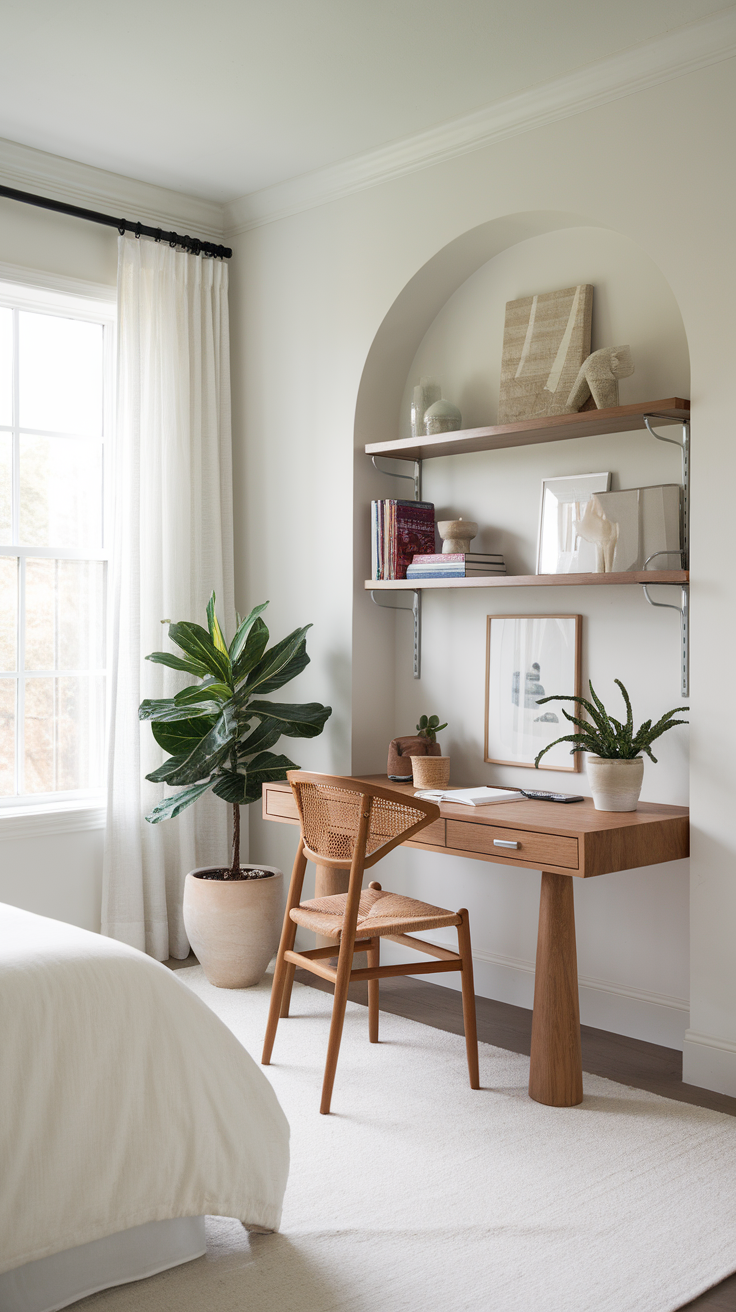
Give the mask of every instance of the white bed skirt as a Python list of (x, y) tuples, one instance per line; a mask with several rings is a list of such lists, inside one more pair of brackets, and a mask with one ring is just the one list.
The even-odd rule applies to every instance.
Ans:
[(0, 1309), (4, 1312), (54, 1312), (105, 1288), (142, 1279), (203, 1255), (206, 1251), (204, 1217), (198, 1216), (153, 1221), (40, 1259), (0, 1274)]

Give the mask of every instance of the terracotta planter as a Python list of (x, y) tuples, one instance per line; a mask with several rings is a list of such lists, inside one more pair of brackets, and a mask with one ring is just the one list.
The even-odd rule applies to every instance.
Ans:
[(450, 757), (436, 756), (411, 756), (413, 786), (418, 789), (440, 789), (448, 786), (450, 777)]
[(281, 871), (273, 867), (259, 865), (250, 868), (267, 870), (270, 877), (248, 880), (205, 879), (200, 876), (218, 867), (197, 868), (186, 876), (184, 892), (183, 915), (187, 937), (210, 983), (220, 988), (246, 988), (258, 984), (278, 946), (283, 916), (283, 876)]
[(607, 759), (592, 755), (587, 755), (586, 766), (595, 808), (602, 811), (619, 812), (636, 810), (642, 785), (644, 765), (643, 757), (639, 756), (631, 759)]

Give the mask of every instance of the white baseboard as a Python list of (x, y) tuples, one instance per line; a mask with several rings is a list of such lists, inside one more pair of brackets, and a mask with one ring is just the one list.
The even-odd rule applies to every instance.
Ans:
[(736, 1043), (696, 1032), (692, 1030), (687, 1030), (683, 1048), (683, 1082), (731, 1096), (736, 1098)]
[[(579, 980), (580, 1012), (583, 1024), (672, 1048), (682, 1050), (689, 1019), (688, 1000), (639, 990), (582, 975)], [(533, 1005), (534, 963), (473, 949), (475, 991), (477, 996), (490, 998), (529, 1009)], [(411, 953), (397, 945), (386, 943), (382, 945), (382, 958), (388, 961), (411, 960)], [(452, 973), (432, 981), (448, 987), (460, 988), (460, 976)], [(455, 946), (450, 940), (437, 939), (452, 950)], [(736, 1045), (734, 1051), (734, 1078), (736, 1082)]]

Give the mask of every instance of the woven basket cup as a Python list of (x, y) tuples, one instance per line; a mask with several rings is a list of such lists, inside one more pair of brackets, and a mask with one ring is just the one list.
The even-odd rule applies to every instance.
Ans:
[(414, 788), (425, 789), (444, 788), (448, 786), (450, 777), (450, 757), (440, 756), (411, 756), (413, 782)]

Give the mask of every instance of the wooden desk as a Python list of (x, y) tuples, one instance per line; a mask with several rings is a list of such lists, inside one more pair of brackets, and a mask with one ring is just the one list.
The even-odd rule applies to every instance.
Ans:
[[(582, 1100), (582, 1074), (573, 889), (570, 876), (585, 878), (675, 860), (689, 855), (689, 809), (641, 802), (635, 812), (596, 812), (591, 799), (567, 805), (525, 800), (479, 808), (441, 803), (441, 818), (421, 832), (421, 842), (409, 841), (405, 846), (542, 871), (535, 979), (529, 1093), (534, 1100), (553, 1106), (574, 1106)], [(298, 825), (297, 809), (288, 783), (264, 784), (262, 806), (265, 819)], [(316, 866), (316, 897), (347, 891), (348, 872)], [(366, 781), (413, 795), (412, 785), (391, 783), (386, 776), (365, 776)]]

